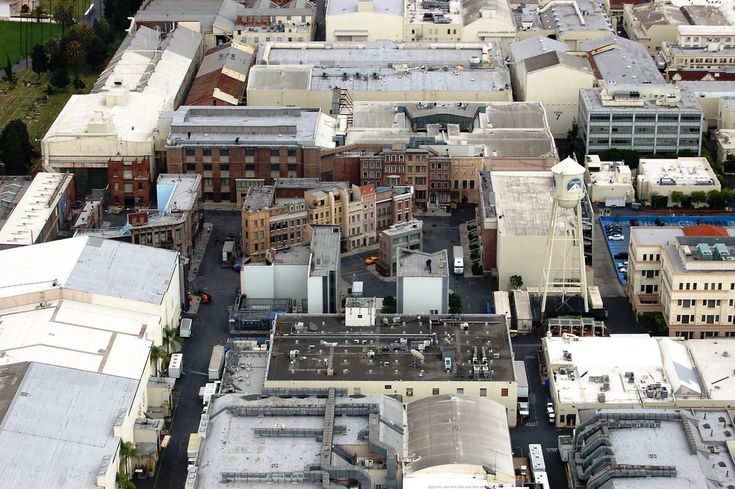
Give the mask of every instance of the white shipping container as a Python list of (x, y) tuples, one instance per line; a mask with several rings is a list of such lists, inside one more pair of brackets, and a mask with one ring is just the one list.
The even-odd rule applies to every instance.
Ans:
[(183, 338), (187, 338), (191, 337), (192, 331), (192, 319), (188, 318), (182, 318), (180, 324), (180, 330), (179, 335)]
[(529, 444), (529, 456), (532, 473), (535, 477), (536, 472), (545, 472), (546, 469), (545, 464), (542, 445), (538, 444)]
[(180, 378), (183, 370), (183, 354), (179, 353), (171, 354), (171, 358), (168, 369), (169, 377), (177, 379)]

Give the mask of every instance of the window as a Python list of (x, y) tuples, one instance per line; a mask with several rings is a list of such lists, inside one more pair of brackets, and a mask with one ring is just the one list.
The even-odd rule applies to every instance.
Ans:
[(195, 171), (196, 169), (196, 165), (193, 163), (186, 163), (186, 170), (189, 171)]
[(255, 154), (254, 148), (245, 148), (245, 156), (254, 156), (254, 152)]
[(220, 171), (229, 171), (229, 163), (220, 163)]
[(292, 163), (289, 163), (287, 166), (287, 170), (290, 172), (296, 172), (297, 170), (297, 165)]
[(480, 388), (480, 397), (487, 397), (487, 388)]
[(457, 394), (464, 394), (464, 388), (457, 388), (456, 391)]
[(210, 163), (204, 163), (203, 167), (204, 169), (204, 171), (211, 171), (212, 169), (212, 164)]
[(185, 151), (186, 156), (193, 156), (195, 155), (195, 151), (194, 148), (186, 148)]
[(701, 337), (704, 338), (708, 338), (717, 337), (718, 335), (717, 331), (704, 331), (701, 333)]
[(438, 388), (433, 388), (432, 391), (432, 395), (439, 395), (440, 393), (440, 389)]
[(230, 183), (229, 182), (229, 178), (222, 178), (221, 181), (221, 185), (220, 183), (221, 188), (224, 188), (229, 187)]
[(221, 148), (219, 151), (220, 156), (229, 156), (229, 148)]
[(271, 157), (278, 157), (280, 153), (279, 150), (280, 149), (271, 149)]
[(245, 167), (246, 171), (254, 171), (255, 169), (255, 164), (253, 163), (246, 163)]
[(296, 149), (294, 148), (289, 148), (287, 151), (287, 155), (290, 157), (295, 157), (296, 155)]
[(278, 172), (280, 168), (280, 165), (276, 163), (277, 164), (271, 164), (271, 171), (274, 172)]
[(211, 148), (204, 148), (203, 151), (203, 156), (210, 156), (212, 155), (212, 151)]
[(390, 384), (386, 384), (384, 387), (385, 390), (390, 390), (392, 389), (392, 385)]
[(509, 392), (508, 388), (502, 388), (501, 391), (501, 397), (508, 397), (509, 393)]
[(406, 388), (406, 397), (412, 397), (413, 395), (413, 388)]

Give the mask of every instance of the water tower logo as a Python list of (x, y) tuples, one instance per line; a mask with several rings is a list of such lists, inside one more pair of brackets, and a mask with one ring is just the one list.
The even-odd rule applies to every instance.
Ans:
[(571, 192), (575, 191), (579, 191), (582, 190), (583, 186), (582, 185), (582, 181), (578, 178), (573, 178), (568, 181), (566, 187), (567, 191)]

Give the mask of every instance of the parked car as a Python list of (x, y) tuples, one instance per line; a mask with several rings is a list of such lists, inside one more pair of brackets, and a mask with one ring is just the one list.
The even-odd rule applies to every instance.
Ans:
[(620, 241), (625, 239), (623, 235), (621, 234), (611, 234), (613, 235), (608, 235), (608, 240), (615, 241)]
[(547, 400), (546, 407), (548, 419), (550, 423), (555, 423), (556, 419), (555, 412), (553, 404), (553, 403), (551, 399)]
[(372, 256), (365, 259), (364, 262), (365, 265), (372, 265), (378, 261), (380, 257), (376, 256)]

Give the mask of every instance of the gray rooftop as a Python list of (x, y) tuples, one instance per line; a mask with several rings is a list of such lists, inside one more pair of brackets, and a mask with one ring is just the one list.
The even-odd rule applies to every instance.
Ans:
[(489, 103), (485, 112), (490, 129), (539, 129), (546, 128), (547, 124), (544, 115), (544, 109), (542, 104), (536, 102), (522, 103), (509, 102), (507, 103)]
[(667, 83), (656, 64), (644, 46), (639, 43), (617, 36), (608, 36), (603, 38), (587, 41), (581, 45), (581, 49), (588, 52), (593, 67), (597, 76), (609, 83), (623, 84), (632, 83), (661, 84)]
[(38, 488), (73, 489), (97, 487), (97, 474), (106, 471), (117, 453), (120, 439), (113, 435), (113, 428), (120, 424), (131, 408), (138, 385), (136, 380), (32, 362), (26, 370), (13, 365), (0, 368), (0, 407), (10, 399), (10, 403), (0, 424), (0, 472), (3, 486), (30, 489)]
[(403, 248), (398, 248), (396, 254), (396, 260), (397, 268), (396, 275), (399, 277), (448, 277), (448, 255), (446, 249), (431, 253)]
[(340, 258), (340, 230), (339, 226), (325, 225), (312, 225), (313, 235), (310, 245), (312, 255), (310, 276), (325, 276), (332, 272), (338, 271)]
[(191, 211), (198, 202), (200, 188), (202, 180), (202, 176), (194, 173), (182, 174), (161, 173), (156, 181), (159, 201), (158, 206), (159, 213), (165, 214)]
[(539, 71), (553, 66), (560, 65), (566, 66), (576, 70), (585, 72), (592, 73), (590, 65), (586, 58), (568, 54), (564, 52), (552, 51), (531, 58), (527, 58), (524, 62), (527, 72)]
[(488, 187), (494, 199), (490, 205), (494, 205), (498, 220), (498, 236), (543, 236), (547, 234), (551, 217), (552, 200), (550, 192), (552, 184), (552, 173), (545, 171), (495, 171), (490, 174)]
[(243, 201), (243, 209), (247, 211), (258, 212), (272, 205), (275, 191), (275, 186), (250, 186)]
[(200, 77), (212, 72), (221, 70), (225, 68), (243, 76), (247, 76), (253, 60), (254, 54), (248, 48), (242, 49), (229, 43), (211, 50), (204, 56), (196, 76)]
[[(67, 288), (92, 293), (156, 304), (160, 304), (173, 279), (179, 259), (179, 254), (173, 251), (111, 240), (88, 237), (86, 243), (64, 285)], [(52, 255), (47, 259), (55, 259)]]
[[(346, 326), (343, 315), (316, 315), (278, 314), (267, 373), (267, 380), (311, 381), (323, 381), (327, 386), (332, 381), (416, 381), (420, 382), (453, 381), (511, 381), (515, 379), (508, 331), (503, 315), (424, 316), (396, 315), (377, 315), (375, 326)], [(482, 350), (490, 343), (493, 355), (498, 354), (492, 361), (493, 372), (475, 375), (472, 370), (473, 346), (478, 348), (478, 362), (482, 363)], [(409, 350), (426, 341), (430, 343), (423, 350), (423, 365), (418, 368)], [(336, 343), (332, 356), (334, 375), (328, 376), (324, 360), (330, 356), (330, 343)], [(444, 352), (454, 357), (452, 372), (445, 372)], [(291, 350), (298, 350), (299, 361), (293, 366), (290, 357)], [(462, 330), (463, 321), (469, 324), (469, 334)], [(374, 351), (374, 358), (367, 353)]]
[(173, 115), (169, 140), (170, 145), (221, 144), (235, 145), (235, 138), (239, 138), (237, 144), (245, 145), (270, 144), (312, 146), (329, 143), (324, 139), (331, 139), (322, 126), (329, 123), (330, 118), (322, 119), (319, 109), (281, 108), (277, 107), (215, 106), (181, 106)]
[[(596, 478), (616, 464), (620, 472), (603, 486), (615, 489), (647, 489), (653, 487), (665, 487), (669, 489), (688, 489), (692, 488), (711, 489), (735, 485), (735, 467), (727, 445), (732, 439), (732, 418), (726, 410), (652, 410), (607, 410), (580, 411), (581, 425), (574, 431), (578, 441), (587, 436), (587, 445), (594, 438), (601, 438), (607, 448), (606, 457), (599, 457), (599, 463), (586, 474), (590, 481)], [(570, 467), (573, 474), (595, 458), (592, 450), (584, 450), (585, 444), (581, 444), (569, 458), (572, 464), (576, 461), (577, 467)], [(654, 470), (646, 476), (645, 469)], [(640, 470), (636, 473), (632, 472), (635, 468)]]
[(640, 5), (633, 7), (634, 16), (638, 18), (643, 26), (647, 29), (657, 25), (689, 25), (690, 23), (679, 7), (666, 3), (652, 2)]
[[(720, 6), (715, 5), (684, 5), (680, 9), (691, 25), (720, 26), (728, 26), (732, 24), (723, 13)], [(726, 8), (724, 4), (722, 8)]]
[(0, 230), (32, 182), (32, 177), (18, 176), (0, 176)]
[(549, 52), (554, 51), (565, 52), (569, 51), (569, 47), (564, 43), (560, 41), (554, 40), (544, 36), (537, 36), (514, 42), (510, 45), (510, 49), (513, 61), (519, 63), (528, 58), (531, 58)]
[(319, 183), (319, 178), (276, 178), (273, 185), (277, 188), (298, 188), (309, 189), (313, 188), (318, 187)]
[(584, 22), (581, 21), (574, 6), (569, 3), (560, 2), (547, 4), (552, 6), (539, 13), (541, 26), (547, 30), (554, 30), (561, 34), (565, 31), (589, 31), (600, 30), (612, 32), (611, 24), (602, 4), (596, 0), (575, 0), (578, 8), (582, 15)]
[(407, 454), (421, 454), (405, 468), (407, 476), (424, 469), (435, 469), (439, 466), (460, 464), (487, 467), (500, 477), (514, 477), (513, 455), (505, 410), (504, 406), (490, 399), (466, 395), (453, 394), (427, 397), (407, 404)]
[(413, 219), (413, 220), (392, 225), (381, 232), (388, 236), (399, 236), (406, 233), (415, 232), (421, 232), (423, 225), (423, 220)]
[(358, 4), (361, 2), (370, 1), (372, 4), (372, 12), (390, 15), (403, 16), (404, 10), (404, 0), (328, 0), (326, 7), (326, 15), (341, 15), (354, 13), (358, 12)]
[[(613, 112), (639, 112), (643, 110), (647, 112), (688, 112), (702, 114), (702, 110), (697, 101), (693, 96), (685, 91), (681, 91), (681, 99), (678, 104), (670, 106), (657, 104), (652, 100), (645, 100), (642, 106), (635, 104), (627, 105), (603, 106), (601, 101), (599, 88), (592, 88), (590, 89), (580, 89), (580, 100), (586, 107), (588, 111), (592, 110), (597, 111), (603, 110)], [(641, 88), (650, 87), (650, 85), (641, 85), (638, 84), (625, 87), (621, 86), (614, 87), (617, 93), (624, 93), (626, 88), (632, 91), (636, 91)], [(625, 99), (625, 97), (619, 97), (615, 99), (619, 101)]]
[(211, 33), (214, 20), (222, 4), (222, 0), (153, 0), (144, 4), (144, 5), (135, 15), (136, 22), (164, 23), (179, 22), (187, 22), (200, 21), (203, 33)]

